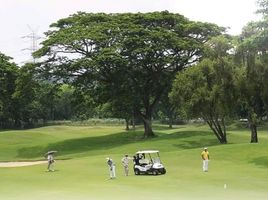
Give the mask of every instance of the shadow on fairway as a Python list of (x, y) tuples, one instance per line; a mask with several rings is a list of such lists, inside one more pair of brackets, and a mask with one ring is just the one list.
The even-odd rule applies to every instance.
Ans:
[(157, 131), (157, 135), (162, 137), (160, 138), (162, 139), (180, 139), (184, 138), (199, 137), (205, 137), (213, 135), (210, 132), (206, 131), (178, 131), (176, 132), (175, 132), (171, 134), (159, 133)]
[[(218, 141), (212, 133), (207, 131), (185, 131), (183, 132), (178, 132), (168, 135), (162, 137), (163, 140), (164, 138), (169, 140), (174, 139), (172, 140), (177, 139), (177, 141), (173, 146), (178, 148), (181, 149), (190, 149), (197, 148), (205, 146), (209, 146), (218, 145), (219, 143)], [(208, 138), (211, 137), (211, 139)]]
[(174, 144), (174, 146), (179, 148), (186, 149), (201, 148), (205, 146), (211, 146), (219, 144), (220, 143), (216, 140), (212, 139), (211, 140), (205, 139), (207, 140), (191, 141), (182, 141), (182, 144)]
[(36, 146), (23, 148), (19, 149), (17, 157), (22, 158), (31, 158), (40, 157), (40, 155), (44, 155), (47, 151), (53, 150), (57, 150), (59, 155), (65, 155), (82, 152), (94, 150), (105, 150), (119, 146), (127, 144), (136, 142), (141, 140), (143, 133), (139, 131), (131, 131), (129, 132), (124, 132), (108, 135), (96, 137), (88, 137), (75, 139), (71, 139), (58, 142), (49, 144), (46, 146)]
[(154, 124), (153, 129), (157, 131), (164, 130), (170, 130), (177, 129), (175, 130), (180, 129), (182, 129), (186, 127), (186, 126), (181, 125), (179, 126), (173, 125), (173, 128), (171, 128), (167, 125), (155, 125)]
[(196, 131), (190, 131), (178, 132), (170, 134), (155, 133), (159, 136), (155, 137), (146, 139), (143, 138), (143, 131), (129, 131), (127, 132), (122, 132), (109, 135), (102, 136), (96, 137), (88, 137), (75, 139), (71, 139), (49, 144), (46, 146), (35, 146), (22, 148), (18, 150), (17, 158), (34, 158), (39, 157), (43, 155), (48, 151), (53, 150), (57, 150), (60, 156), (71, 154), (78, 153), (95, 150), (106, 150), (137, 142), (145, 142), (156, 143), (162, 140), (171, 140), (170, 144), (180, 149), (188, 149), (200, 147), (205, 142), (207, 146), (218, 144), (217, 140), (203, 140), (202, 138), (212, 134), (208, 132)]
[(266, 157), (262, 156), (264, 157), (259, 157), (254, 159), (248, 162), (251, 163), (252, 163), (258, 166), (264, 167), (267, 168), (268, 166), (268, 157)]

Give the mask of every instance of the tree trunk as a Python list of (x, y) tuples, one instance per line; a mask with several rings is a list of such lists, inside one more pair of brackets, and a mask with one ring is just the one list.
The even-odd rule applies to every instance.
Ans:
[(251, 143), (258, 143), (258, 141), (257, 128), (256, 124), (250, 123), (251, 135)]
[(146, 109), (145, 114), (140, 111), (137, 112), (138, 114), (141, 118), (143, 122), (144, 126), (144, 138), (154, 137), (155, 135), (152, 129), (152, 110), (150, 106), (146, 107)]
[(126, 119), (125, 118), (126, 126), (125, 130), (127, 130), (128, 132), (129, 128), (129, 121), (130, 120)]
[(169, 117), (169, 128), (173, 129), (172, 128), (173, 122), (173, 118), (171, 117)]
[(146, 118), (144, 119), (143, 117), (144, 129), (144, 138), (154, 137), (155, 135), (152, 129), (152, 123), (151, 119)]
[(226, 135), (223, 135), (221, 138), (220, 143), (223, 144), (227, 144), (227, 139)]
[(133, 115), (132, 124), (132, 129), (135, 130), (135, 115)]
[(54, 107), (52, 105), (50, 108), (50, 120), (54, 121), (55, 119)]
[(15, 119), (15, 120), (14, 124), (16, 128), (21, 128), (21, 121), (19, 119)]
[(216, 117), (216, 119), (208, 118), (203, 117), (215, 135), (221, 144), (227, 144), (227, 137), (225, 127), (225, 123), (224, 119), (221, 119), (221, 125), (220, 123), (217, 119)]
[(248, 120), (249, 124), (249, 127), (251, 131), (251, 143), (258, 143), (257, 127), (257, 116), (255, 112), (251, 111), (252, 112), (249, 112)]

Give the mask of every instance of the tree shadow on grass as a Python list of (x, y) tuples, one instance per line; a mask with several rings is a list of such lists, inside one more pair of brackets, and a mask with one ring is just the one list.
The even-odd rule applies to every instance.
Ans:
[(181, 129), (187, 127), (182, 125), (178, 126), (174, 126), (176, 127), (173, 126), (171, 129), (168, 125), (154, 125), (153, 128), (156, 132), (162, 130), (166, 130)]
[(259, 166), (267, 168), (268, 166), (268, 157), (262, 156), (263, 157), (259, 157), (254, 159), (248, 162), (251, 163), (252, 163), (258, 166)]
[(200, 139), (212, 134), (210, 132), (198, 131), (190, 131), (178, 132), (170, 134), (166, 134), (156, 133), (159, 137), (155, 137), (146, 139), (143, 138), (143, 131), (129, 131), (127, 132), (122, 132), (109, 135), (93, 137), (89, 137), (74, 139), (70, 139), (62, 141), (49, 144), (45, 146), (35, 146), (22, 148), (18, 150), (17, 158), (22, 158), (28, 158), (27, 159), (39, 157), (45, 154), (47, 151), (54, 150), (58, 151), (57, 155), (64, 156), (71, 154), (84, 152), (88, 151), (99, 150), (107, 150), (129, 144), (133, 143), (142, 142), (156, 142), (160, 140), (179, 140), (181, 143), (173, 145), (181, 149), (187, 149), (196, 148), (201, 146), (205, 143), (207, 146), (218, 144), (216, 140), (204, 139), (206, 140)]
[(54, 150), (58, 151), (58, 155), (65, 155), (87, 151), (96, 150), (105, 150), (113, 148), (119, 146), (127, 144), (136, 142), (142, 140), (143, 133), (139, 131), (134, 132), (123, 132), (110, 135), (101, 136), (95, 137), (87, 137), (75, 139), (70, 139), (62, 141), (49, 144), (46, 146), (35, 146), (22, 148), (18, 150), (17, 157), (22, 158), (32, 158), (39, 157), (43, 155), (48, 151)]
[(157, 133), (157, 135), (161, 136), (161, 139), (178, 139), (194, 137), (206, 137), (211, 135), (211, 132), (205, 131), (179, 131), (169, 134), (161, 133)]
[(217, 145), (220, 143), (217, 140), (213, 139), (208, 140), (207, 138), (207, 140), (203, 141), (205, 140), (193, 141), (182, 141), (182, 143), (180, 144), (174, 144), (173, 146), (177, 147), (181, 149), (190, 149), (202, 147), (207, 146), (212, 146)]
[(197, 148), (205, 146), (208, 146), (219, 145), (219, 141), (215, 138), (211, 138), (214, 137), (212, 133), (208, 131), (184, 131), (182, 132), (178, 132), (168, 135), (164, 135), (160, 138), (163, 139), (167, 139), (169, 140), (174, 139), (172, 140), (176, 139), (180, 142), (178, 144), (174, 144), (172, 145), (180, 149), (190, 149)]

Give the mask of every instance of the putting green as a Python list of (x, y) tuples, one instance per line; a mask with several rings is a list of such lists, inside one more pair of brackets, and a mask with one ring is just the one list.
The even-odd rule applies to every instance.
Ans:
[[(225, 199), (232, 200), (250, 200), (254, 199), (261, 200), (267, 199), (268, 193), (268, 133), (265, 128), (259, 132), (260, 144), (249, 144), (249, 130), (233, 129), (228, 136), (230, 144), (220, 145), (206, 126), (179, 126), (173, 129), (168, 129), (163, 126), (154, 127), (158, 137), (147, 140), (141, 139), (142, 128), (135, 131), (125, 132), (122, 127), (86, 127), (52, 126), (22, 131), (0, 131), (0, 161), (25, 160), (36, 160), (43, 159), (43, 154), (48, 150), (57, 150), (55, 172), (46, 172), (46, 164), (30, 166), (9, 168), (0, 168), (1, 180), (0, 195), (1, 199), (10, 200), (57, 200), (61, 199), (68, 200), (109, 200), (120, 199), (158, 200), (162, 199), (173, 200), (191, 200), (196, 199), (221, 200)], [(134, 176), (132, 170), (130, 176), (125, 178), (120, 160), (125, 153), (132, 155), (138, 150), (155, 149), (160, 150), (161, 159), (167, 170), (167, 174), (158, 176)], [(203, 146), (208, 146), (211, 157), (208, 173), (202, 172), (200, 154)], [(109, 156), (116, 162), (117, 179), (108, 181), (108, 169), (105, 158)]]

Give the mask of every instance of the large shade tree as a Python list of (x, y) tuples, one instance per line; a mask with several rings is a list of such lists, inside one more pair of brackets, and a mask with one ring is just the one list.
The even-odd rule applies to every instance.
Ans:
[(119, 97), (122, 102), (125, 100), (120, 97), (121, 91), (125, 91), (128, 96), (125, 101), (133, 101), (126, 103), (133, 106), (136, 114), (140, 116), (143, 121), (145, 130), (144, 137), (149, 137), (154, 135), (151, 122), (154, 109), (156, 104), (167, 91), (174, 77), (175, 73), (195, 62), (202, 56), (203, 45), (210, 37), (218, 34), (223, 30), (214, 24), (195, 22), (191, 21), (179, 14), (173, 14), (166, 11), (164, 12), (142, 13), (133, 14), (129, 13), (122, 14), (86, 13), (78, 13), (57, 22), (51, 25), (51, 29), (46, 33), (47, 39), (42, 43), (43, 47), (33, 54), (37, 57), (43, 57), (45, 60), (41, 66), (43, 70), (54, 75), (59, 75), (70, 81), (84, 90), (91, 91), (93, 96), (104, 101), (114, 101), (112, 100)]

